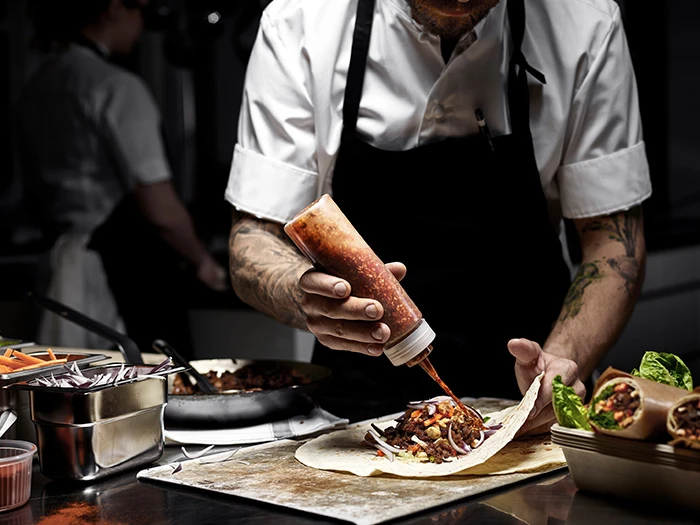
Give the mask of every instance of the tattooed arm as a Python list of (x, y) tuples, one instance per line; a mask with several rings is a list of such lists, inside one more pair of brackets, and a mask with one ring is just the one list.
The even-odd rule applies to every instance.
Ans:
[[(351, 286), (347, 281), (314, 269), (310, 263), (297, 249), (284, 232), (282, 225), (243, 214), (234, 210), (229, 241), (229, 262), (232, 285), (239, 298), (254, 308), (292, 327), (309, 330), (325, 345), (330, 348), (377, 356), (382, 354), (384, 344), (390, 336), (389, 327), (380, 321), (384, 313), (382, 304), (375, 300), (351, 296)], [(405, 274), (406, 268), (402, 263), (390, 263), (386, 265), (400, 281)]]
[(609, 216), (576, 220), (575, 225), (580, 239), (582, 251), (582, 262), (566, 297), (559, 317), (544, 347), (544, 351), (570, 358), (578, 364), (581, 377), (587, 378), (600, 360), (619, 337), (630, 317), (640, 292), (645, 270), (646, 254), (641, 206)]
[(618, 338), (630, 317), (639, 294), (644, 277), (646, 254), (641, 208), (637, 207), (627, 211), (607, 216), (576, 220), (575, 223), (582, 249), (582, 262), (569, 290), (558, 318), (543, 348), (535, 342), (522, 339), (510, 340), (507, 348), (516, 358), (515, 371), (521, 391), (525, 391), (540, 372), (545, 372), (540, 392), (531, 418), (523, 428), (524, 432), (538, 433), (547, 430), (555, 420), (551, 405), (551, 381), (557, 375), (561, 375), (565, 384), (572, 386), (581, 398), (586, 394), (583, 382)]
[(229, 267), (231, 279), (234, 290), (240, 299), (256, 309), (292, 327), (306, 329), (306, 317), (300, 305), (303, 293), (299, 286), (299, 278), (312, 264), (299, 252), (284, 232), (282, 224), (261, 220), (234, 210), (229, 239)]

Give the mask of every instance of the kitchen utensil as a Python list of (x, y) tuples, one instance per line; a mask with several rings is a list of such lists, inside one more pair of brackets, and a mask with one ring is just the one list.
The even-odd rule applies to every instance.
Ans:
[[(210, 369), (208, 363), (217, 364), (217, 370), (228, 370), (233, 371), (248, 363), (263, 363), (272, 367), (284, 365), (309, 377), (309, 382), (303, 385), (279, 389), (245, 392), (187, 395), (169, 395), (164, 419), (169, 426), (186, 428), (197, 427), (220, 428), (230, 426), (255, 424), (266, 421), (272, 421), (306, 413), (313, 407), (314, 401), (332, 375), (329, 368), (302, 362), (284, 361), (248, 361), (232, 359), (203, 360), (201, 366), (195, 361), (190, 361), (191, 368), (202, 374), (206, 374)], [(128, 363), (135, 364), (142, 362), (140, 354), (136, 357), (138, 346), (129, 338), (94, 320), (76, 312), (53, 300), (32, 294), (35, 300), (52, 311), (58, 311), (62, 315), (87, 329), (112, 340), (118, 346)], [(173, 375), (169, 375), (168, 382), (172, 381)]]
[(200, 373), (190, 365), (189, 361), (179, 354), (174, 348), (164, 341), (159, 338), (152, 343), (153, 348), (158, 351), (171, 358), (176, 365), (182, 366), (187, 368), (187, 373), (195, 379), (197, 385), (202, 392), (206, 394), (220, 394), (219, 390), (202, 374)]
[(247, 365), (252, 364), (273, 370), (283, 367), (307, 379), (306, 383), (275, 389), (212, 394), (169, 394), (164, 416), (166, 425), (170, 428), (218, 428), (248, 425), (284, 419), (294, 415), (308, 413), (331, 377), (331, 370), (325, 367), (304, 362), (277, 360), (208, 359), (189, 361), (192, 368), (203, 374), (209, 371), (222, 372), (226, 371), (233, 372)]
[(0, 438), (4, 435), (15, 422), (17, 419), (17, 415), (11, 410), (5, 410), (0, 416)]
[(139, 348), (132, 340), (125, 335), (101, 323), (96, 321), (73, 309), (52, 299), (33, 292), (32, 291), (29, 295), (37, 304), (74, 323), (113, 342), (122, 354), (126, 362), (133, 364), (143, 364), (143, 362)]
[[(14, 384), (12, 388), (29, 390), (31, 418), (36, 428), (40, 467), (43, 474), (49, 478), (79, 481), (89, 481), (109, 476), (131, 468), (148, 464), (160, 458), (164, 450), (163, 413), (167, 398), (167, 379), (162, 376), (147, 376), (134, 381), (82, 390), (78, 388), (45, 387), (23, 383)], [(112, 364), (83, 370), (84, 375), (104, 373), (105, 369), (114, 367), (119, 368), (122, 364)], [(152, 365), (140, 365), (138, 375), (145, 375), (152, 369)]]

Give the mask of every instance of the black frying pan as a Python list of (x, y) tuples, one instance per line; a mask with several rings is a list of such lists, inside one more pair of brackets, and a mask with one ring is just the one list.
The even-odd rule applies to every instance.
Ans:
[[(217, 359), (190, 361), (190, 366), (204, 375), (211, 370), (232, 372), (250, 363), (274, 370), (280, 367), (289, 369), (299, 373), (307, 379), (305, 383), (283, 388), (246, 392), (210, 394), (169, 394), (164, 416), (166, 425), (170, 428), (218, 428), (236, 426), (245, 426), (266, 421), (273, 421), (309, 412), (318, 396), (331, 377), (331, 369), (322, 366), (304, 362), (276, 360)], [(139, 364), (143, 362), (139, 348), (130, 338), (58, 302), (32, 293), (32, 298), (40, 305), (85, 328), (114, 342), (128, 363)], [(169, 376), (169, 382), (172, 387), (173, 376)]]
[[(256, 368), (267, 369), (272, 373), (280, 368), (295, 372), (305, 377), (305, 383), (287, 387), (258, 391), (212, 394), (169, 394), (165, 412), (165, 421), (167, 428), (217, 428), (235, 426), (245, 426), (266, 421), (274, 421), (309, 412), (331, 375), (330, 369), (322, 366), (304, 362), (277, 360), (208, 359), (190, 361), (190, 365), (203, 375), (212, 370), (219, 372), (228, 371), (233, 372), (246, 365), (253, 364)], [(169, 387), (172, 392), (172, 375)]]

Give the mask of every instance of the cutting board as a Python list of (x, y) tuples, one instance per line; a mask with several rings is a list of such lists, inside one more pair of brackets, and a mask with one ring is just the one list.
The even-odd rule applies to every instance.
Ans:
[[(525, 458), (535, 448), (544, 447), (552, 453), (553, 462), (540, 470), (496, 475), (478, 475), (439, 477), (419, 479), (388, 476), (360, 477), (351, 474), (313, 469), (302, 464), (293, 457), (296, 449), (307, 440), (283, 440), (239, 449), (233, 454), (227, 452), (183, 462), (178, 465), (165, 465), (143, 470), (136, 475), (140, 481), (152, 481), (199, 489), (241, 497), (363, 525), (373, 525), (497, 489), (566, 467), (561, 450), (551, 442), (549, 434), (528, 440), (513, 442), (507, 447), (516, 447)], [(478, 467), (478, 472), (488, 471), (488, 462)], [(508, 465), (499, 465), (507, 470)]]

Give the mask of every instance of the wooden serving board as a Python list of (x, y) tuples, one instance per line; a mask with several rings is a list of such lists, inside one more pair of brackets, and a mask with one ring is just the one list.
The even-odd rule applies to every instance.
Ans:
[[(494, 475), (479, 475), (420, 478), (407, 478), (391, 476), (359, 477), (351, 474), (313, 469), (302, 464), (294, 457), (295, 450), (307, 440), (283, 440), (240, 449), (234, 454), (226, 452), (180, 463), (177, 471), (176, 465), (165, 465), (143, 470), (137, 474), (138, 480), (160, 482), (221, 493), (281, 506), (363, 525), (371, 525), (419, 512), (506, 486), (566, 467), (558, 458), (564, 458), (558, 446), (552, 444), (550, 436), (546, 435), (524, 441), (510, 443), (525, 455), (535, 448), (542, 447), (552, 451), (553, 463), (538, 470)], [(479, 467), (479, 472), (488, 472), (488, 461)]]

